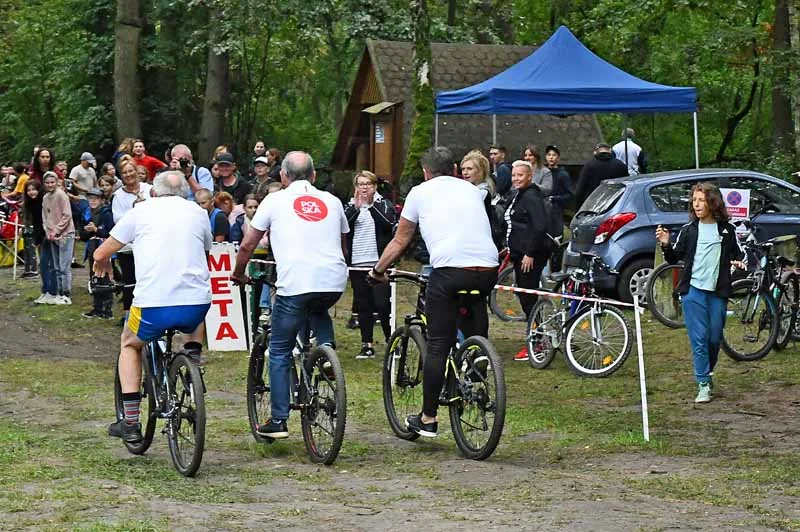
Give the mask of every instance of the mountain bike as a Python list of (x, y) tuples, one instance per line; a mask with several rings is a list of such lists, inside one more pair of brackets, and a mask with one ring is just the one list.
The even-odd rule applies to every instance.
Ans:
[[(502, 360), (489, 340), (480, 336), (472, 336), (452, 348), (448, 355), (445, 368), (445, 381), (439, 400), (440, 406), (447, 406), (454, 437), (458, 447), (468, 459), (483, 460), (491, 456), (500, 440), (505, 419), (506, 391)], [(382, 370), (382, 379), (384, 406), (390, 427), (399, 438), (413, 441), (420, 436), (406, 428), (405, 418), (418, 413), (422, 398), (423, 365), (427, 355), (425, 295), (428, 279), (425, 275), (406, 272), (395, 272), (388, 275), (391, 282), (408, 281), (420, 286), (414, 313), (405, 317), (403, 325), (393, 332), (388, 342)], [(462, 291), (459, 313), (468, 310), (480, 295), (475, 291)]]
[(570, 271), (551, 274), (549, 279), (556, 284), (552, 293), (594, 299), (587, 302), (581, 299), (541, 297), (533, 307), (528, 323), (526, 342), (530, 362), (533, 368), (544, 369), (551, 363), (557, 350), (562, 349), (568, 366), (577, 375), (587, 377), (606, 377), (617, 371), (629, 356), (632, 343), (630, 327), (621, 311), (612, 306), (598, 301), (594, 286), (594, 270), (601, 268), (615, 274), (598, 256), (591, 253), (581, 252), (581, 266)]
[[(142, 455), (148, 450), (153, 440), (157, 419), (164, 419), (165, 423), (162, 433), (167, 435), (171, 458), (176, 469), (182, 476), (191, 477), (195, 475), (200, 466), (204, 450), (206, 421), (205, 398), (206, 389), (203, 378), (203, 370), (199, 367), (200, 352), (172, 351), (172, 340), (178, 329), (167, 329), (162, 336), (145, 344), (141, 351), (142, 365), (140, 417), (142, 421), (142, 441), (137, 443), (123, 442), (130, 454)], [(114, 401), (117, 421), (125, 418), (119, 370), (119, 360), (115, 366)], [(112, 282), (107, 284), (95, 284), (92, 289), (97, 292), (108, 291), (118, 292), (128, 285)]]
[[(344, 435), (346, 422), (346, 389), (343, 369), (336, 353), (329, 345), (312, 346), (306, 335), (301, 331), (296, 340), (290, 375), (290, 409), (299, 411), (304, 444), (312, 462), (331, 465), (339, 455)], [(257, 442), (271, 444), (275, 440), (258, 434), (257, 428), (271, 417), (271, 405), (269, 375), (269, 340), (271, 332), (270, 316), (264, 313), (259, 321), (249, 359), (246, 387), (248, 417), (252, 434)], [(272, 285), (264, 275), (251, 279), (262, 290)]]

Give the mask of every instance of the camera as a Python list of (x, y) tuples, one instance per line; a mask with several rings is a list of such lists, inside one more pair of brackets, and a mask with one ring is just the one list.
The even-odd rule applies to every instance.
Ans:
[(179, 159), (179, 164), (180, 168), (185, 170), (191, 166), (192, 162), (189, 158), (185, 157), (183, 157)]
[(64, 186), (66, 190), (67, 191), (72, 192), (73, 190), (73, 180), (68, 178), (64, 180)]

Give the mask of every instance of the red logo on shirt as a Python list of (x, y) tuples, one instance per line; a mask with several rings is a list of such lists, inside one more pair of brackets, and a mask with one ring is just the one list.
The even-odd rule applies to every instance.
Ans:
[(299, 196), (294, 202), (294, 209), (297, 215), (302, 219), (307, 221), (316, 222), (325, 219), (328, 214), (328, 209), (324, 202), (321, 200), (312, 196)]

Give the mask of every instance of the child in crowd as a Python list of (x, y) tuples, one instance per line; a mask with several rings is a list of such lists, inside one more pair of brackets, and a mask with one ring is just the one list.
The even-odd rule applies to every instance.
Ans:
[[(25, 262), (23, 278), (30, 278), (38, 276), (37, 257), (37, 252), (40, 252), (42, 243), (44, 239), (44, 233), (42, 215), (43, 188), (41, 182), (37, 180), (28, 180), (25, 186), (25, 192), (23, 198), (23, 219), (25, 227), (24, 232), (24, 246)], [(42, 288), (42, 296), (46, 292)]]
[(138, 177), (141, 183), (142, 182), (150, 182), (148, 178), (148, 171), (146, 167), (142, 165), (137, 165), (136, 168)]
[(113, 175), (102, 175), (98, 180), (98, 186), (103, 194), (103, 198), (104, 202), (110, 205), (113, 192), (119, 187), (114, 186), (119, 182)]
[[(87, 193), (90, 208), (89, 218), (80, 230), (80, 237), (82, 241), (87, 242), (85, 250), (84, 261), (88, 256), (90, 272), (93, 268), (93, 253), (107, 237), (114, 224), (111, 206), (104, 201), (103, 192), (97, 188), (92, 188)], [(93, 308), (89, 311), (82, 314), (86, 318), (112, 319), (112, 313), (113, 293), (109, 290), (104, 288), (111, 282), (106, 278), (98, 279), (97, 286), (101, 289), (93, 291)]]
[(45, 193), (42, 206), (42, 213), (44, 233), (46, 239), (43, 246), (41, 271), (43, 284), (43, 295), (34, 302), (48, 304), (71, 304), (71, 288), (72, 278), (70, 266), (74, 247), (75, 231), (70, 203), (66, 193), (58, 185), (58, 176), (54, 171), (49, 171), (44, 174), (43, 184)]

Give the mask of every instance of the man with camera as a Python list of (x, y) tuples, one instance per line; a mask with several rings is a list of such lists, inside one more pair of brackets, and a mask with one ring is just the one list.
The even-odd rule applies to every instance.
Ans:
[(201, 189), (214, 190), (214, 184), (213, 177), (208, 169), (196, 165), (193, 160), (193, 156), (190, 149), (184, 144), (178, 144), (173, 147), (171, 152), (170, 169), (181, 171), (184, 175), (187, 181), (190, 190), (187, 199), (191, 201), (195, 199), (194, 194)]

